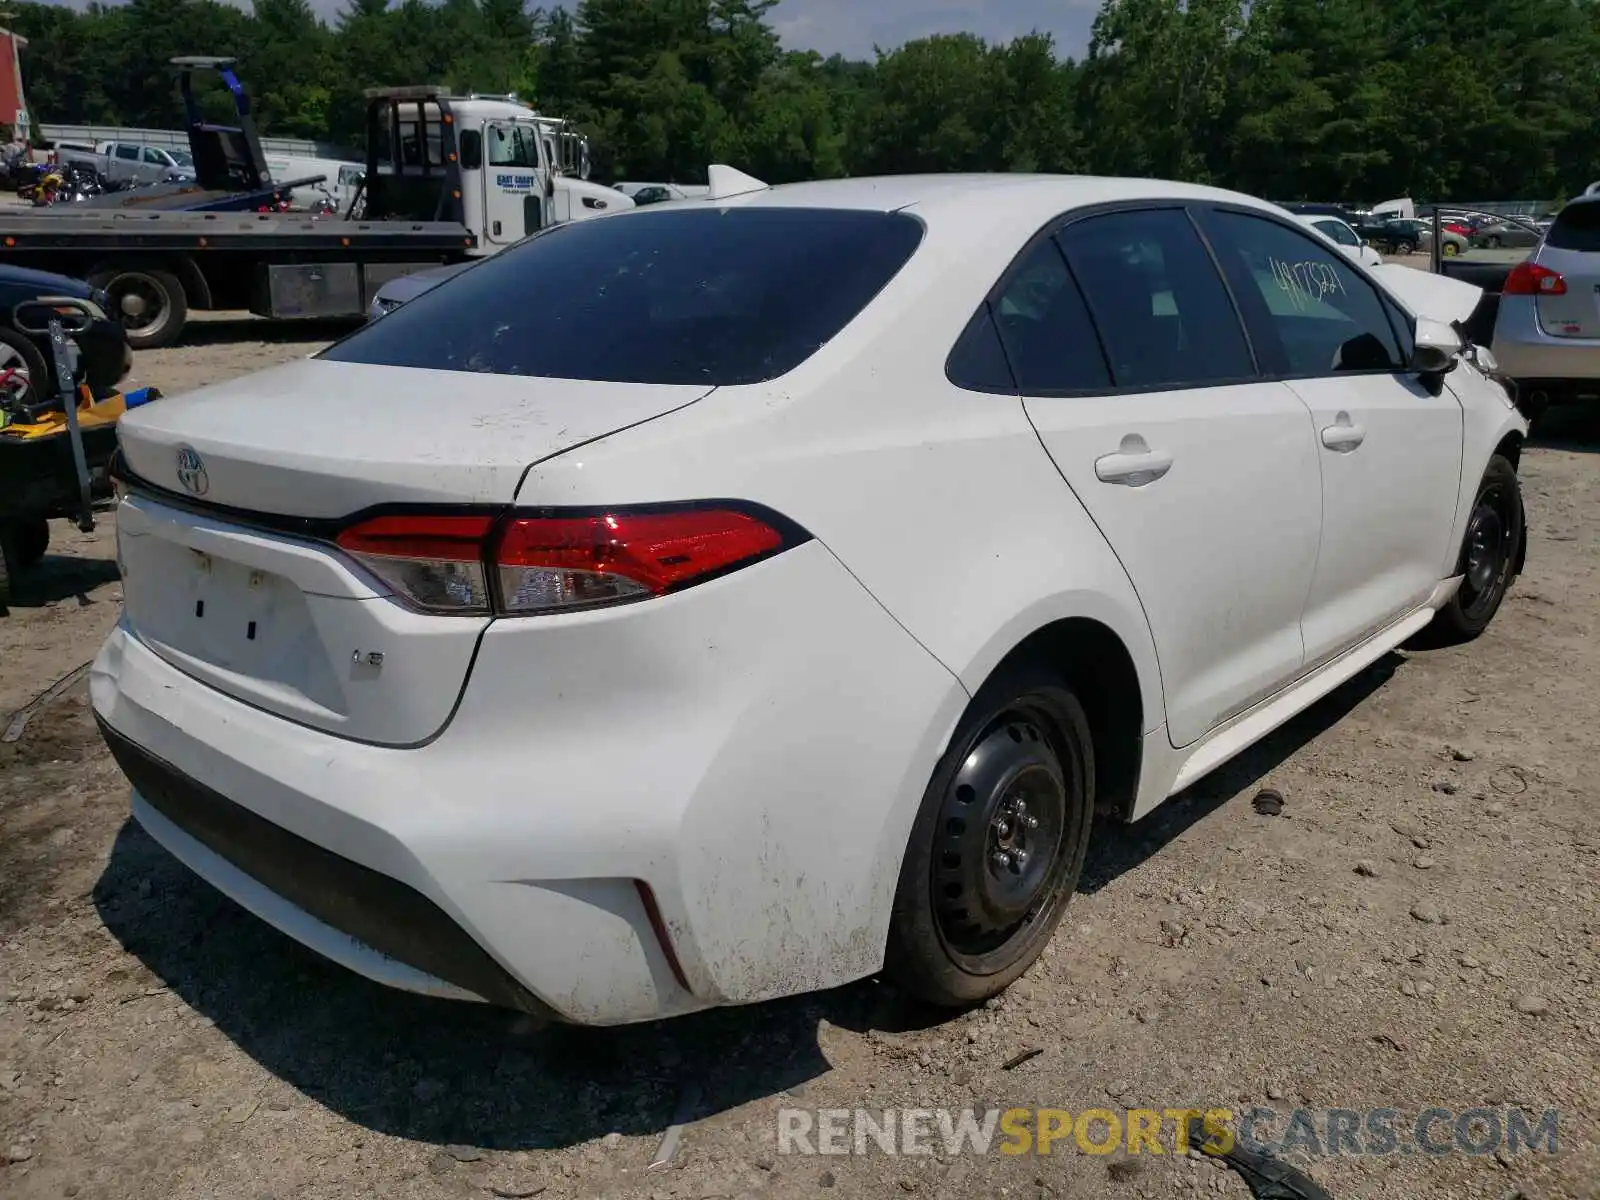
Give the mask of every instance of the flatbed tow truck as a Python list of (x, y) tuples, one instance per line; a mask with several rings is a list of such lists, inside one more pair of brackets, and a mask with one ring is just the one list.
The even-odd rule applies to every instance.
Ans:
[(117, 209), (0, 215), (0, 260), (87, 279), (107, 292), (135, 350), (171, 345), (181, 336), (191, 310), (241, 310), (276, 319), (360, 318), (383, 283), (414, 271), (495, 253), (541, 228), (633, 207), (626, 196), (587, 180), (587, 144), (556, 118), (543, 116), (515, 99), (449, 95), (436, 86), (371, 89), (367, 92), (367, 159), (364, 183), (343, 216)]

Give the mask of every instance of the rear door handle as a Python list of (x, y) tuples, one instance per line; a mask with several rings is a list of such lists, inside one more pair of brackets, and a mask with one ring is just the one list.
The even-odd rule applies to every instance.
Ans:
[(1119, 452), (1103, 456), (1095, 460), (1095, 472), (1099, 481), (1133, 487), (1144, 486), (1163, 477), (1174, 464), (1170, 453), (1148, 449), (1141, 438), (1131, 436), (1125, 439)]
[(1321, 429), (1321, 441), (1325, 447), (1338, 452), (1350, 452), (1360, 446), (1364, 440), (1366, 432), (1364, 426), (1352, 422), (1348, 414), (1341, 412), (1337, 416), (1333, 425)]

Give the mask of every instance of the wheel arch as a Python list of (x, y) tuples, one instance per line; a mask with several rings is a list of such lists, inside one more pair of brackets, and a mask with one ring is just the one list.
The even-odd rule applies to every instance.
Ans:
[(1141, 773), (1143, 735), (1161, 719), (1159, 711), (1152, 714), (1147, 703), (1147, 684), (1125, 639), (1106, 622), (1085, 615), (1052, 619), (1023, 636), (987, 671), (986, 680), (1025, 662), (1040, 662), (1061, 675), (1083, 706), (1089, 722), (1093, 742), (1097, 809), (1125, 820), (1131, 816)]
[(127, 270), (164, 270), (175, 276), (183, 286), (190, 309), (209, 309), (212, 305), (212, 292), (208, 281), (191, 256), (184, 254), (154, 252), (134, 253), (103, 258), (94, 264), (87, 273), (91, 277)]

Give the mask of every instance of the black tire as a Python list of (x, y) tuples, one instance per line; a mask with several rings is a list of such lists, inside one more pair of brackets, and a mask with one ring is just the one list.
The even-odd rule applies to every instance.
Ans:
[(8, 615), (12, 597), (11, 577), (15, 560), (14, 556), (13, 527), (6, 523), (0, 521), (0, 616)]
[(1094, 758), (1090, 729), (1081, 704), (1056, 674), (1038, 666), (1021, 666), (998, 674), (974, 697), (929, 782), (902, 865), (886, 951), (886, 975), (915, 999), (942, 1007), (965, 1008), (1002, 992), (1037, 959), (1060, 920), (1081, 876), (1094, 810)]
[(186, 324), (189, 310), (185, 288), (177, 276), (159, 268), (134, 265), (115, 265), (96, 269), (88, 279), (91, 284), (106, 291), (110, 298), (111, 308), (109, 315), (123, 323), (131, 349), (137, 350), (154, 349), (172, 345), (180, 338)]
[(1423, 635), (1422, 644), (1432, 646), (1459, 644), (1475, 639), (1486, 629), (1501, 605), (1522, 560), (1526, 533), (1525, 517), (1517, 472), (1510, 462), (1498, 454), (1492, 457), (1479, 485), (1468, 518), (1457, 570), (1466, 577), (1452, 600), (1438, 611)]
[(50, 528), (47, 519), (40, 518), (18, 524), (15, 528), (15, 562), (18, 569), (26, 570), (38, 565), (46, 554), (50, 541)]
[(1496, 235), (1491, 235), (1484, 240), (1485, 247), (1491, 249), (1498, 249), (1502, 247), (1502, 240), (1500, 236)]
[(54, 393), (53, 375), (37, 345), (28, 337), (9, 328), (0, 327), (0, 342), (15, 351), (22, 359), (29, 374), (29, 388), (22, 402), (31, 406), (37, 405)]

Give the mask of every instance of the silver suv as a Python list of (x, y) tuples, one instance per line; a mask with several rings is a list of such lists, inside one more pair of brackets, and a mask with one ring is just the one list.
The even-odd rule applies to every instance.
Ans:
[(1502, 289), (1492, 348), (1501, 373), (1517, 381), (1522, 398), (1535, 406), (1583, 397), (1600, 396), (1600, 196), (1579, 197), (1564, 207), (1529, 258), (1512, 269)]

